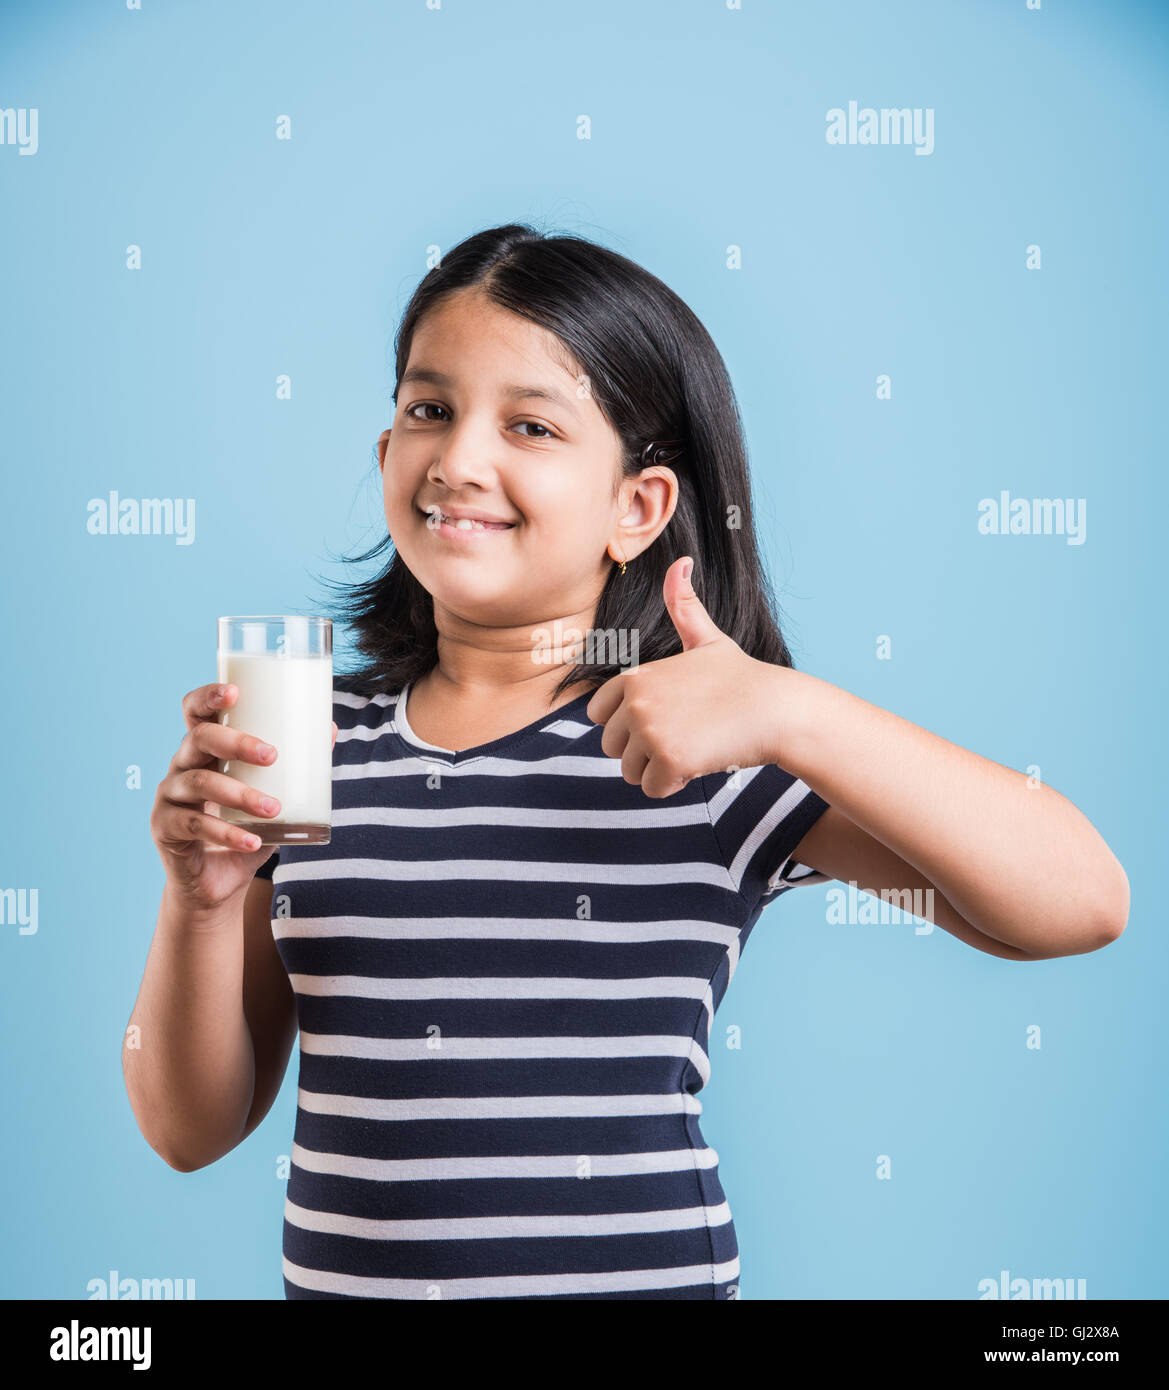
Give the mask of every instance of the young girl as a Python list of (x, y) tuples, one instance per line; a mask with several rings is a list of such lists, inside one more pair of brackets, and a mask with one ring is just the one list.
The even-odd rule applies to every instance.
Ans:
[(699, 1122), (713, 1016), (761, 910), (794, 886), (837, 879), (874, 894), (924, 892), (930, 920), (977, 949), (1014, 961), (1092, 952), (1122, 932), (1129, 894), (1123, 869), (1084, 815), (1058, 794), (791, 667), (758, 554), (739, 416), (723, 362), (700, 322), (669, 288), (629, 260), (586, 241), (509, 225), (472, 235), (421, 281), (398, 333), (394, 423), (377, 442), (386, 513), (392, 562), (344, 603), (366, 666), (336, 679), (332, 843), (272, 850), (205, 810), (210, 802), (276, 815), (215, 760), (272, 761), (252, 735), (217, 723), (237, 691), (207, 685), (183, 700), (189, 731), (158, 790), (151, 828), (168, 873), (161, 912), (135, 1013), (154, 1045), (125, 1055), (127, 1084), (143, 1135), (172, 1166), (187, 1172), (220, 1158), (261, 1123), (279, 1089), (299, 1025), (300, 1086), (282, 1245), (288, 1298), (723, 1299), (738, 1296), (739, 1260), (730, 1210)]

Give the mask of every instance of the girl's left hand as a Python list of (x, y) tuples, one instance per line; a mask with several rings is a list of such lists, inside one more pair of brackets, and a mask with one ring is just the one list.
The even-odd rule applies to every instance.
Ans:
[(694, 778), (708, 773), (762, 765), (775, 760), (773, 747), (778, 717), (775, 675), (785, 669), (752, 658), (716, 626), (695, 593), (689, 579), (691, 558), (681, 556), (667, 571), (663, 586), (664, 603), (684, 646), (680, 654), (627, 669), (600, 686), (585, 709), (589, 719), (605, 726), (601, 746), (607, 755), (621, 760), (623, 778), (656, 799), (673, 795)]

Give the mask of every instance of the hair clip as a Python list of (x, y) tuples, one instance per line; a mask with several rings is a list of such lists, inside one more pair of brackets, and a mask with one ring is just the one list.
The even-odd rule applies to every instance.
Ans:
[(644, 447), (641, 456), (643, 466), (663, 465), (673, 462), (683, 450), (684, 446), (683, 440), (667, 440), (665, 441), (651, 441)]

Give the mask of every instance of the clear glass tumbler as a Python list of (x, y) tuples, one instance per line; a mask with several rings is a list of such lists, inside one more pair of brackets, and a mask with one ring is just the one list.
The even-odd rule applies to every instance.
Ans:
[(277, 750), (276, 761), (266, 766), (243, 761), (218, 760), (218, 770), (279, 800), (281, 809), (276, 818), (257, 818), (250, 811), (220, 806), (221, 817), (257, 835), (265, 845), (329, 843), (331, 837), (332, 787), (332, 624), (329, 618), (261, 615), (218, 618), (218, 682), (239, 687), (235, 705), (220, 714), (220, 722), (271, 743)]

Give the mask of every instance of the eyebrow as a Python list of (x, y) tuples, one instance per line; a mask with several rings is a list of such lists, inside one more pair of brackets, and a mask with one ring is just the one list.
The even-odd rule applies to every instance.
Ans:
[[(503, 395), (510, 399), (531, 399), (546, 400), (567, 409), (579, 418), (579, 413), (570, 398), (553, 387), (537, 385), (509, 384), (502, 388)], [(449, 389), (455, 385), (454, 379), (443, 372), (415, 365), (404, 371), (399, 387), (412, 383), (430, 384)]]

